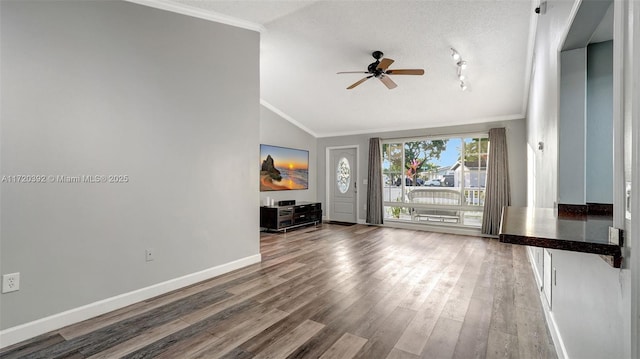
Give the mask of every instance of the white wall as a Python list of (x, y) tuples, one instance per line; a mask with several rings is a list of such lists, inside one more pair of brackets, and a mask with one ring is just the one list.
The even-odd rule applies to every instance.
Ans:
[(476, 124), (389, 132), (321, 138), (318, 139), (318, 200), (326, 204), (326, 147), (353, 145), (358, 145), (360, 152), (359, 156), (358, 173), (360, 177), (359, 188), (359, 220), (364, 222), (366, 215), (366, 185), (362, 182), (367, 178), (368, 164), (369, 138), (378, 137), (383, 139), (408, 137), (412, 138), (424, 136), (451, 135), (468, 133), (487, 132), (492, 128), (503, 127), (507, 128), (507, 143), (509, 154), (509, 171), (511, 183), (512, 199), (512, 206), (526, 206), (527, 153), (526, 147), (522, 145), (525, 140), (525, 120), (513, 120)]
[[(573, 358), (630, 358), (630, 336), (628, 323), (630, 316), (630, 271), (611, 268), (602, 259), (595, 255), (552, 250), (553, 266), (557, 272), (557, 284), (552, 287), (553, 293), (550, 328), (556, 338), (558, 354)], [(534, 206), (546, 208), (553, 207), (557, 197), (558, 156), (559, 70), (559, 49), (570, 22), (573, 7), (577, 2), (549, 0), (546, 15), (539, 16), (535, 49), (535, 70), (532, 78), (528, 109), (527, 142), (533, 147), (541, 140), (545, 141), (545, 151), (535, 151), (535, 178), (527, 185), (535, 187)], [(540, 248), (530, 248), (537, 274), (542, 274)], [(639, 260), (631, 258), (633, 264)]]
[[(21, 290), (0, 296), (0, 328), (5, 329), (242, 258), (259, 255), (258, 179), (259, 109), (259, 33), (119, 1), (95, 1), (15, 2), (1, 1), (1, 175), (128, 175), (129, 181), (121, 184), (55, 183), (34, 184), (10, 183), (1, 184), (1, 273), (21, 272)], [(155, 250), (155, 261), (145, 262), (146, 248)]]
[[(623, 27), (627, 29), (624, 56), (625, 67), (622, 76), (626, 79), (624, 88), (625, 92), (624, 106), (625, 182), (630, 185), (629, 212), (625, 222), (625, 229), (627, 236), (627, 242), (631, 248), (629, 257), (637, 260), (632, 260), (629, 266), (631, 270), (631, 315), (629, 319), (631, 350), (631, 357), (636, 358), (640, 357), (640, 305), (640, 255), (640, 222), (637, 218), (640, 211), (640, 159), (637, 155), (640, 151), (640, 100), (640, 44), (640, 27), (638, 23), (640, 16), (640, 2), (627, 2), (626, 10), (628, 25)], [(632, 215), (635, 220), (631, 221)]]
[(309, 176), (308, 180), (309, 190), (269, 191), (260, 192), (260, 203), (262, 204), (266, 197), (274, 198), (276, 202), (280, 200), (296, 200), (296, 202), (305, 201), (315, 202), (317, 198), (317, 179), (318, 175), (316, 146), (317, 148), (317, 139), (312, 135), (301, 129), (264, 106), (260, 106), (260, 143), (264, 144), (301, 149), (309, 151)]

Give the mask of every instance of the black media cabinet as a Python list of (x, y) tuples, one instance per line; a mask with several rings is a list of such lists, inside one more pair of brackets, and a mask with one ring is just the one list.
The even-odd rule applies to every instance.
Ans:
[(292, 228), (312, 224), (316, 224), (322, 222), (322, 212), (321, 203), (317, 202), (301, 202), (295, 205), (279, 206), (260, 206), (260, 226), (271, 231), (285, 231)]

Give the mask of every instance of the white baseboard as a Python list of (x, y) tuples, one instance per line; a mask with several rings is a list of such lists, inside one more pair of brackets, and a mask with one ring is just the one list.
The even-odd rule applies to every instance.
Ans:
[(534, 273), (534, 277), (535, 277), (538, 289), (542, 287), (543, 283), (539, 273), (537, 269), (537, 265), (534, 257), (533, 256), (532, 247), (531, 247), (526, 246), (526, 250), (530, 264)]
[(14, 344), (60, 328), (92, 318), (129, 305), (155, 297), (162, 294), (206, 280), (261, 261), (261, 253), (227, 263), (153, 285), (92, 303), (30, 322), (0, 331), (0, 349)]
[[(568, 354), (554, 316), (553, 312), (550, 310), (543, 292), (538, 289), (539, 299), (542, 305), (544, 314), (548, 325), (549, 331), (552, 337), (558, 358), (559, 359), (569, 359)], [(541, 288), (542, 284), (542, 280), (539, 275), (536, 269), (535, 259), (532, 254), (531, 250), (527, 246), (526, 250), (530, 264), (537, 282), (538, 288)]]
[[(552, 311), (548, 310), (548, 306), (544, 303), (543, 306), (546, 319), (549, 324), (549, 329), (555, 346), (558, 359), (569, 359), (567, 351), (561, 336), (554, 316)], [(540, 299), (542, 302), (546, 302), (543, 294), (541, 293)]]
[[(366, 221), (367, 220), (361, 219), (357, 219), (356, 223), (359, 224), (367, 224)], [(330, 219), (326, 216), (322, 216), (322, 221), (325, 222), (330, 221)]]

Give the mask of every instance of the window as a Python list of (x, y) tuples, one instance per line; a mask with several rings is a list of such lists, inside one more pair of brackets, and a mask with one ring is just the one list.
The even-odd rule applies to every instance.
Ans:
[(441, 224), (459, 226), (481, 227), (482, 221), (482, 213), (484, 204), (489, 144), (486, 134), (468, 136), (393, 140), (384, 140), (382, 146), (383, 198), (385, 209), (385, 219), (418, 223)]

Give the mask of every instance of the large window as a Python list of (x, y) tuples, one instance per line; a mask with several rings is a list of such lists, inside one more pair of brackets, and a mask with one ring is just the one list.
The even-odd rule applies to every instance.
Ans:
[(486, 134), (476, 135), (471, 136), (394, 140), (385, 140), (382, 145), (383, 197), (385, 209), (385, 219), (418, 223), (422, 223), (480, 227), (482, 223), (482, 214), (484, 203), (489, 143)]

